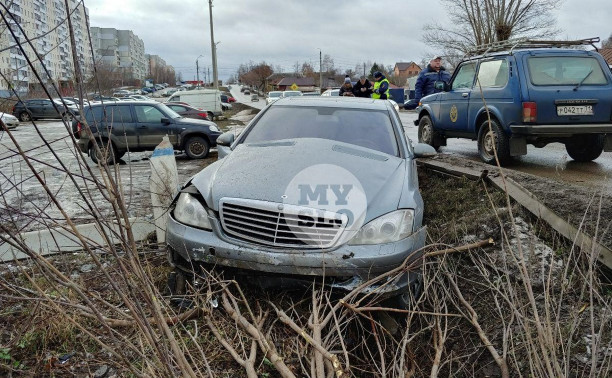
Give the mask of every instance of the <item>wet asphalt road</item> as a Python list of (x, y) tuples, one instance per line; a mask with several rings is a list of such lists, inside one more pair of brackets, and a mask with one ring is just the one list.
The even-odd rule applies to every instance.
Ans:
[[(567, 154), (564, 145), (559, 143), (552, 143), (543, 148), (538, 148), (528, 145), (528, 154), (517, 159), (508, 169), (514, 170), (535, 175), (582, 186), (596, 190), (601, 190), (612, 195), (612, 152), (603, 152), (601, 156), (593, 162), (581, 163), (573, 161)], [(448, 139), (447, 146), (441, 147), (440, 153), (456, 155), (475, 161), (480, 161), (476, 141), (461, 139)], [(408, 137), (414, 141), (418, 141), (417, 128), (412, 122), (418, 117), (415, 112), (401, 111), (400, 116)]]
[[(95, 204), (102, 209), (108, 209), (107, 202), (91, 180), (91, 174), (78, 162), (77, 153), (67, 130), (61, 121), (36, 121), (41, 138), (32, 123), (23, 123), (16, 129), (11, 131), (19, 146), (24, 150), (35, 170), (59, 202), (61, 207), (69, 216), (77, 218), (90, 218), (85, 200), (81, 198), (75, 185), (92, 197)], [(30, 214), (32, 223), (42, 221), (35, 216), (42, 213), (53, 219), (62, 220), (61, 212), (52, 202), (40, 183), (23, 159), (18, 155), (14, 144), (5, 132), (0, 131), (0, 208), (11, 208), (11, 212), (21, 212)], [(149, 188), (150, 167), (149, 158), (153, 151), (126, 154), (120, 163), (111, 169), (120, 172), (121, 182), (130, 216), (147, 216), (143, 209), (149, 208), (150, 199)], [(184, 181), (199, 169), (195, 162), (182, 155), (176, 155), (180, 183)], [(101, 177), (100, 171), (87, 155), (85, 161), (96, 177)], [(66, 171), (74, 173), (76, 184), (69, 180)], [(43, 136), (55, 154), (43, 143)], [(33, 223), (30, 228), (40, 228)]]

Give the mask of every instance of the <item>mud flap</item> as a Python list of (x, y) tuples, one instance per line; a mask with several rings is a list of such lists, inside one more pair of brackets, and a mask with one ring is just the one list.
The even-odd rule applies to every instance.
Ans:
[(607, 152), (611, 152), (612, 150), (612, 134), (608, 134), (604, 135), (604, 140), (603, 151)]
[(525, 155), (527, 154), (526, 139), (524, 138), (515, 137), (511, 137), (510, 140), (510, 155), (513, 156), (520, 156)]

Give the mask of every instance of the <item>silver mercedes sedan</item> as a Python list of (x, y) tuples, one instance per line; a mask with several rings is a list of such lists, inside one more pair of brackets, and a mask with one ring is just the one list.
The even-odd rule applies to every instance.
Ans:
[[(423, 224), (423, 202), (419, 189), (415, 157), (430, 156), (436, 152), (426, 144), (413, 146), (404, 134), (399, 115), (388, 101), (361, 98), (315, 97), (300, 96), (281, 99), (270, 104), (259, 113), (238, 137), (229, 131), (218, 138), (219, 160), (205, 168), (186, 183), (171, 205), (166, 237), (171, 262), (180, 271), (189, 271), (196, 266), (206, 266), (243, 275), (265, 287), (282, 287), (297, 284), (309, 285), (325, 276), (324, 284), (341, 290), (351, 290), (370, 279), (399, 266), (408, 258), (418, 258), (425, 243), (426, 230)], [(419, 269), (389, 281), (365, 289), (389, 297), (408, 295), (420, 281)]]

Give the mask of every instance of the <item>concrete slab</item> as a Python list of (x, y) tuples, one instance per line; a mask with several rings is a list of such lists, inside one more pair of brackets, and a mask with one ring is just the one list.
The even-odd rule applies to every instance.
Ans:
[[(83, 247), (78, 239), (73, 233), (62, 228), (54, 228), (54, 229), (26, 232), (21, 234), (20, 237), (30, 249), (42, 255), (46, 255), (79, 251), (83, 250)], [(88, 223), (75, 226), (92, 248), (105, 246), (99, 224)], [(155, 225), (150, 221), (139, 218), (130, 218), (130, 222), (135, 240), (140, 241), (145, 239), (149, 233), (155, 231)], [(0, 261), (4, 262), (16, 259), (23, 259), (29, 256), (21, 250), (13, 247), (7, 243), (0, 242)], [(118, 233), (119, 229), (117, 224), (113, 224), (105, 227), (107, 234), (111, 235), (113, 243), (118, 243), (119, 239), (112, 236)]]

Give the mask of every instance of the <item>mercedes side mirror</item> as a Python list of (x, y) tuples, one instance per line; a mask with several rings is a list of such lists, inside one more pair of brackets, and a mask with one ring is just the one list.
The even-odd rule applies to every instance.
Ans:
[(433, 146), (423, 143), (417, 143), (414, 147), (414, 153), (415, 157), (420, 158), (425, 158), (432, 157), (436, 156), (437, 153)]
[(231, 146), (235, 140), (235, 136), (234, 131), (229, 131), (222, 134), (216, 139), (218, 155), (218, 160), (222, 159), (231, 153)]
[(222, 134), (218, 137), (216, 142), (218, 146), (219, 145), (229, 147), (232, 145), (235, 139), (235, 136), (233, 131), (229, 131)]

